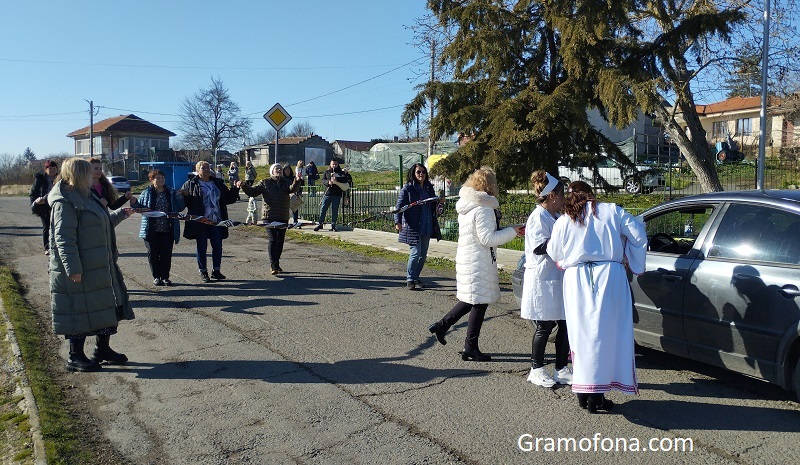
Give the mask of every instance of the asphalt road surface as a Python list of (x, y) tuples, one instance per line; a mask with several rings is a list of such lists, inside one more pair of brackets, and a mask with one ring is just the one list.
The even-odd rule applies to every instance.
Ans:
[[(281, 264), (287, 272), (283, 277), (270, 276), (266, 259), (267, 241), (236, 227), (224, 246), (223, 271), (229, 279), (204, 285), (197, 278), (193, 241), (182, 240), (175, 250), (171, 288), (153, 286), (142, 240), (138, 238), (139, 217), (134, 216), (117, 227), (121, 266), (138, 318), (121, 324), (111, 346), (127, 354), (132, 362), (97, 373), (68, 374), (68, 383), (92, 401), (90, 411), (110, 445), (135, 464), (322, 463), (612, 463), (800, 463), (800, 409), (794, 395), (766, 383), (644, 349), (637, 357), (640, 395), (610, 394), (617, 405), (611, 413), (591, 415), (579, 408), (568, 387), (540, 388), (527, 384), (531, 330), (519, 317), (510, 290), (504, 290), (502, 302), (489, 306), (480, 348), (494, 357), (490, 363), (463, 362), (457, 354), (465, 334), (466, 320), (455, 327), (442, 347), (429, 334), (426, 328), (454, 305), (454, 276), (423, 271), (431, 287), (419, 292), (405, 290), (404, 264), (345, 254), (341, 250), (287, 242)], [(30, 292), (29, 300), (40, 312), (48, 313), (47, 275), (38, 219), (30, 214), (26, 197), (0, 197), (0, 241), (5, 261), (18, 271)], [(232, 206), (236, 216), (244, 218), (245, 201)], [(66, 344), (62, 339), (60, 353), (66, 359)]]

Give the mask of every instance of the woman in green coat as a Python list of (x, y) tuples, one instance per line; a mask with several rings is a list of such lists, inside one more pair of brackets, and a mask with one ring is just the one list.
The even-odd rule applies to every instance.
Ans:
[[(92, 167), (85, 159), (73, 158), (63, 163), (60, 180), (56, 182), (48, 195), (48, 202), (51, 207), (50, 238), (50, 289), (54, 334), (64, 335), (70, 342), (67, 371), (98, 371), (101, 363), (122, 364), (127, 363), (127, 357), (110, 349), (110, 335), (117, 333), (118, 321), (134, 319), (134, 315), (120, 269), (116, 266), (118, 257), (114, 227), (128, 216), (123, 208), (109, 212), (90, 188), (92, 183)], [(83, 348), (86, 336), (96, 336), (97, 344), (91, 361), (85, 356)]]

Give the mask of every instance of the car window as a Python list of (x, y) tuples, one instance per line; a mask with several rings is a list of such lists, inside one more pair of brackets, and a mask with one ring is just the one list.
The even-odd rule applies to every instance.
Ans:
[(709, 251), (709, 256), (725, 258), (796, 264), (800, 264), (800, 216), (794, 213), (768, 207), (742, 204), (734, 204), (727, 209), (715, 235)]
[(615, 163), (611, 160), (609, 158), (603, 157), (599, 157), (597, 164), (598, 167), (616, 167)]
[(655, 252), (678, 254), (688, 253), (693, 247), (698, 235), (712, 214), (714, 206), (692, 206), (671, 210), (646, 219), (646, 231), (649, 241), (649, 250)]

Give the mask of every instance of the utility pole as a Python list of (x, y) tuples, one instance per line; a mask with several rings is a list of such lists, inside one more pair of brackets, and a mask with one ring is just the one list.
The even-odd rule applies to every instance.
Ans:
[[(431, 125), (434, 115), (434, 101), (432, 96), (431, 96), (428, 103), (429, 107), (428, 139), (427, 150), (427, 155), (429, 158), (432, 154), (433, 148), (433, 141), (431, 137), (432, 133), (431, 129)], [(430, 82), (432, 83), (435, 79), (435, 71), (436, 49), (437, 44), (435, 35), (431, 33), (430, 44)]]
[(761, 98), (760, 121), (760, 134), (757, 169), (757, 189), (762, 190), (766, 187), (764, 185), (765, 167), (765, 152), (767, 140), (767, 106), (768, 94), (767, 90), (768, 82), (768, 64), (769, 42), (770, 12), (770, 0), (765, 0), (764, 25), (762, 59), (762, 81)]
[(94, 112), (93, 101), (86, 100), (90, 106), (90, 127), (89, 125), (90, 133), (90, 158), (94, 156), (94, 147), (93, 118)]

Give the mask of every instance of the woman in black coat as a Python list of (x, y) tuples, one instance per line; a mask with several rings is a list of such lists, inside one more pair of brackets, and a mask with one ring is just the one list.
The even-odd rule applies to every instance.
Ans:
[[(412, 207), (401, 213), (395, 215), (395, 228), (399, 233), (398, 241), (409, 245), (410, 252), (407, 267), (407, 288), (411, 290), (423, 288), (423, 284), (418, 279), (426, 260), (430, 239), (435, 237), (438, 241), (442, 238), (437, 217), (439, 202), (432, 201)], [(427, 170), (423, 164), (415, 164), (407, 172), (407, 182), (399, 194), (396, 209), (399, 209), (417, 201), (437, 197), (432, 184), (428, 178)]]
[(43, 228), (42, 232), (45, 254), (49, 256), (49, 228), (51, 208), (47, 202), (47, 196), (55, 182), (58, 174), (58, 166), (55, 161), (49, 160), (44, 163), (44, 173), (39, 173), (35, 174), (35, 178), (29, 194), (31, 205), (32, 213), (40, 217)]
[[(223, 180), (212, 176), (209, 162), (201, 161), (196, 164), (197, 175), (187, 180), (181, 188), (188, 214), (205, 217), (216, 223), (228, 219), (227, 205), (236, 202), (239, 194), (238, 188), (228, 189)], [(210, 282), (212, 277), (218, 280), (222, 280), (226, 278), (221, 272), (222, 248), (222, 241), (228, 237), (228, 229), (224, 227), (206, 224), (198, 221), (187, 221), (184, 230), (183, 236), (188, 239), (194, 239), (197, 243), (196, 259), (201, 278), (204, 283)], [(207, 267), (207, 250), (209, 240), (212, 248), (212, 272), (210, 278)]]
[[(249, 197), (263, 196), (264, 213), (262, 219), (266, 223), (278, 222), (288, 224), (289, 216), (289, 195), (298, 191), (303, 183), (302, 174), (288, 178), (284, 176), (282, 166), (276, 163), (270, 166), (270, 177), (251, 187), (244, 183), (237, 183)], [(271, 273), (275, 275), (283, 272), (280, 266), (280, 258), (282, 253), (286, 231), (285, 227), (267, 228), (270, 240), (269, 255)]]

